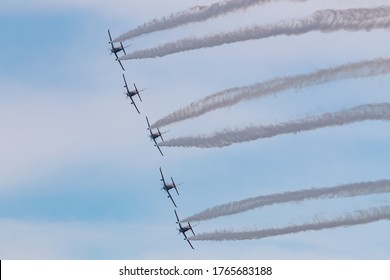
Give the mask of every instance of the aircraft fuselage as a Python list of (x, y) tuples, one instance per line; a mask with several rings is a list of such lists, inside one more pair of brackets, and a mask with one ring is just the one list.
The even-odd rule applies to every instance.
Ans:
[(179, 232), (184, 233), (188, 231), (189, 230), (191, 230), (191, 228), (186, 226), (185, 227), (181, 226), (180, 227)]
[(131, 97), (137, 94), (137, 92), (133, 91), (128, 92), (124, 93), (129, 97)]
[(121, 47), (113, 47), (111, 50), (111, 52), (115, 54), (123, 50)]
[(167, 184), (166, 186), (165, 184), (163, 188), (168, 191), (169, 190), (175, 188), (175, 186), (170, 184)]
[(150, 136), (153, 140), (161, 136), (159, 133), (151, 133), (151, 136)]

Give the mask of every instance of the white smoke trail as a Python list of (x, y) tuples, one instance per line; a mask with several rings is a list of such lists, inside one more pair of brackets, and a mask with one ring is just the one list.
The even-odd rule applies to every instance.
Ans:
[(212, 47), (235, 42), (266, 38), (281, 35), (300, 35), (311, 31), (332, 32), (341, 30), (352, 31), (369, 31), (373, 29), (382, 29), (390, 27), (390, 7), (380, 7), (371, 9), (367, 8), (340, 10), (320, 10), (308, 17), (297, 19), (284, 20), (274, 24), (253, 27), (225, 33), (221, 33), (200, 38), (188, 38), (165, 44), (154, 48), (135, 51), (119, 58), (120, 60), (152, 58), (159, 57), (179, 52), (208, 47)]
[[(283, 0), (229, 0), (231, 1), (217, 2), (207, 6), (198, 6), (176, 13), (172, 13), (168, 16), (159, 19), (155, 19), (145, 23), (119, 36), (112, 41), (114, 42), (120, 42), (150, 33), (169, 29), (195, 22), (200, 22), (223, 15), (241, 10), (244, 10), (254, 5), (262, 4), (266, 4), (270, 2), (277, 2)], [(290, 0), (293, 2), (304, 2), (308, 0)]]
[(380, 103), (376, 104), (370, 104), (362, 105), (332, 113), (327, 113), (320, 116), (306, 118), (294, 121), (278, 123), (279, 124), (265, 126), (259, 125), (252, 125), (242, 129), (225, 130), (209, 135), (191, 136), (171, 139), (160, 143), (159, 146), (182, 147), (195, 147), (204, 148), (229, 146), (235, 143), (240, 143), (260, 139), (273, 137), (277, 135), (292, 133), (296, 133), (326, 127), (335, 126), (339, 126), (361, 121), (372, 120), (390, 120), (390, 103)]
[(202, 115), (208, 112), (230, 106), (240, 102), (275, 94), (291, 89), (297, 89), (310, 86), (317, 85), (339, 80), (346, 79), (368, 77), (382, 75), (390, 73), (390, 59), (380, 58), (376, 59), (352, 63), (343, 64), (335, 67), (319, 70), (311, 73), (285, 77), (281, 77), (248, 86), (232, 88), (210, 95), (171, 113), (152, 124), (152, 128), (160, 127)]
[(315, 231), (339, 227), (344, 227), (356, 225), (360, 225), (375, 222), (382, 220), (390, 220), (390, 206), (385, 206), (381, 207), (368, 209), (345, 214), (345, 215), (331, 219), (320, 218), (317, 222), (310, 223), (306, 223), (299, 225), (293, 225), (281, 228), (270, 228), (262, 230), (244, 231), (241, 232), (229, 230), (221, 230), (209, 233), (202, 233), (187, 239), (192, 240), (199, 240), (203, 241), (208, 240), (212, 241), (233, 240), (241, 240), (260, 239), (275, 236), (308, 231)]
[(374, 194), (383, 193), (390, 193), (390, 180), (378, 180), (380, 181), (366, 182), (362, 182), (342, 185), (334, 187), (315, 188), (267, 195), (255, 197), (223, 204), (210, 208), (181, 220), (181, 222), (201, 221), (234, 214), (278, 203), (297, 202), (312, 199), (328, 199), (338, 197), (350, 197)]

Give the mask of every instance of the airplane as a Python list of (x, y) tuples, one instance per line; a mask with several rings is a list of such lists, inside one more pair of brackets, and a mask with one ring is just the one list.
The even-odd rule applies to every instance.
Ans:
[(135, 84), (134, 82), (133, 84), (135, 89), (134, 91), (130, 91), (127, 84), (124, 73), (122, 74), (124, 81), (125, 85), (123, 86), (125, 87), (127, 92), (124, 93), (127, 97), (131, 99), (131, 104), (133, 104), (139, 114), (140, 114), (140, 112), (135, 103), (132, 97), (135, 95), (138, 95), (141, 102), (142, 102), (142, 100), (139, 93), (140, 92), (144, 91), (146, 89), (138, 90)]
[(177, 186), (181, 184), (175, 184), (175, 183), (172, 177), (171, 178), (172, 184), (169, 183), (167, 184), (164, 178), (163, 173), (161, 167), (158, 169), (160, 169), (161, 179), (159, 180), (163, 182), (163, 189), (167, 192), (168, 196), (172, 201), (175, 207), (177, 207), (177, 206), (172, 197), (169, 191), (170, 190), (174, 188), (179, 196), (179, 193), (177, 189)]
[(151, 131), (150, 132), (150, 138), (154, 141), (155, 145), (158, 149), (162, 156), (164, 156), (156, 140), (159, 136), (163, 142), (165, 140), (163, 139), (162, 134), (166, 132), (161, 133), (159, 129), (157, 127), (157, 132), (153, 132), (152, 130), (149, 122), (147, 116), (146, 117), (146, 118), (148, 126), (147, 130)]
[(189, 244), (192, 249), (194, 249), (194, 248), (191, 243), (188, 239), (188, 238), (185, 232), (189, 231), (190, 229), (195, 237), (195, 234), (192, 227), (188, 221), (188, 226), (182, 226), (179, 220), (176, 210), (174, 210), (176, 216), (177, 222), (178, 225), (179, 223), (179, 233), (182, 233), (184, 236), (185, 237), (184, 240), (186, 240)]
[(119, 58), (117, 53), (121, 51), (123, 51), (126, 56), (125, 48), (122, 43), (121, 41), (120, 43), (120, 47), (114, 47), (114, 44), (113, 44), (111, 35), (109, 30), (108, 28), (108, 33), (110, 41), (109, 42), (111, 45), (111, 53), (113, 53), (116, 57), (116, 61), (118, 61), (122, 69), (125, 71), (125, 70)]

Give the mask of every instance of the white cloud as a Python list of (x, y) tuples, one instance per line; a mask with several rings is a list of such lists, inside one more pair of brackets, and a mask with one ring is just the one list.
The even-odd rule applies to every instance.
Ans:
[[(129, 146), (129, 142), (135, 145), (139, 138), (131, 137), (129, 126), (125, 119), (130, 118), (126, 100), (118, 93), (119, 98), (115, 98), (115, 95), (100, 95), (96, 92), (96, 97), (78, 95), (73, 92), (71, 95), (54, 90), (44, 93), (34, 88), (19, 86), (2, 88), (2, 91), (10, 93), (12, 97), (6, 98), (0, 105), (0, 116), (2, 120), (0, 127), (2, 134), (0, 141), (1, 152), (0, 167), (4, 173), (0, 181), (16, 182), (29, 180), (30, 176), (36, 177), (48, 170), (69, 162), (92, 161), (100, 157), (108, 157), (119, 154)], [(28, 96), (23, 93), (29, 92)]]
[[(25, 80), (1, 81), (0, 126), (1, 133), (0, 148), (1, 190), (9, 190), (16, 184), (31, 185), (67, 164), (74, 166), (107, 158), (122, 162), (123, 169), (127, 170), (137, 165), (136, 173), (145, 174), (158, 185), (158, 166), (162, 165), (174, 178), (185, 182), (180, 200), (182, 216), (204, 203), (209, 205), (247, 195), (251, 190), (255, 196), (265, 191), (271, 192), (273, 187), (334, 184), (355, 179), (382, 179), (386, 174), (386, 161), (366, 162), (367, 156), (380, 136), (383, 143), (388, 137), (387, 124), (363, 126), (348, 128), (341, 134), (325, 131), (293, 137), (253, 143), (221, 150), (165, 149), (166, 156), (162, 158), (147, 138), (144, 114), (153, 120), (198, 98), (232, 86), (249, 84), (282, 75), (295, 74), (347, 62), (387, 55), (388, 47), (386, 32), (316, 34), (293, 38), (281, 37), (226, 46), (174, 55), (162, 59), (125, 62), (127, 80), (147, 89), (140, 108), (143, 115), (139, 116), (121, 93), (122, 85), (120, 68), (107, 53), (106, 30), (102, 30), (98, 39), (87, 46), (74, 42), (71, 51), (80, 55), (70, 57), (53, 49), (61, 58), (55, 65), (56, 69), (65, 70), (64, 84), (69, 81), (67, 89), (46, 84), (45, 77), (40, 82), (45, 85), (29, 84)], [(121, 226), (113, 224), (79, 223), (46, 223), (2, 220), (0, 224), (0, 246), (6, 258), (134, 258), (226, 258), (304, 258), (363, 257), (362, 252), (369, 258), (388, 256), (387, 224), (369, 225), (367, 232), (355, 227), (347, 231), (342, 230), (328, 231), (281, 237), (256, 242), (222, 243), (195, 243), (196, 252), (189, 250), (188, 245), (174, 231), (175, 224), (162, 224)], [(141, 25), (145, 21), (200, 4), (211, 3), (215, 1), (141, 1), (53, 1), (49, 0), (19, 1), (5, 0), (0, 3), (0, 13), (14, 14), (80, 10), (91, 11), (101, 19), (120, 20), (124, 31), (134, 22)], [(251, 122), (254, 114), (257, 118), (284, 118), (287, 111), (306, 109), (314, 111), (324, 102), (329, 110), (337, 103), (342, 105), (349, 102), (334, 94), (328, 103), (329, 93), (320, 94), (307, 101), (308, 93), (299, 92), (256, 103), (246, 104), (199, 119), (199, 123), (183, 123), (182, 128), (190, 131), (212, 129), (217, 121), (225, 127), (235, 117), (234, 122), (242, 123), (242, 115)], [(296, 13), (307, 15), (306, 11), (297, 6), (294, 11), (287, 9), (277, 12), (272, 8), (256, 8), (246, 14), (251, 24), (251, 17), (260, 22), (287, 17)], [(210, 31), (210, 22), (197, 26), (188, 26), (178, 33), (201, 35)], [(215, 21), (221, 25), (214, 28), (235, 27), (235, 21), (242, 13)], [(94, 22), (89, 22), (87, 38), (93, 40), (99, 31)], [(182, 130), (169, 127), (167, 138), (181, 135)], [(324, 1), (321, 6), (341, 7), (340, 1)], [(151, 197), (149, 184), (143, 184), (136, 187), (144, 189), (146, 199)], [(380, 4), (387, 1), (358, 1), (360, 6)], [(367, 141), (356, 143), (362, 128)], [(223, 221), (223, 227), (234, 226), (234, 220)], [(377, 242), (365, 240), (365, 234), (372, 236)], [(154, 45), (159, 35), (148, 37)], [(307, 9), (314, 9), (317, 1), (312, 1)], [(312, 208), (303, 206), (305, 213), (311, 213)], [(359, 150), (347, 149), (354, 143)], [(346, 98), (358, 102), (353, 94)], [(295, 105), (302, 100), (306, 101), (301, 107)], [(177, 30), (173, 30), (172, 38), (178, 36)], [(134, 47), (144, 47), (141, 40)], [(70, 79), (69, 74), (74, 68), (76, 72)], [(296, 243), (297, 248), (284, 248)], [(33, 69), (43, 66), (25, 65)], [(334, 249), (335, 239), (340, 250)], [(27, 42), (11, 42), (19, 45)], [(97, 56), (100, 47), (102, 55)]]
[[(164, 1), (147, 0), (139, 1), (115, 0), (110, 1), (106, 0), (58, 0), (54, 1), (50, 0), (2, 0), (0, 4), (0, 13), (30, 13), (58, 11), (70, 9), (76, 9), (90, 11), (94, 11), (100, 14), (109, 16), (122, 18), (135, 17), (146, 21), (154, 18), (158, 18), (196, 6), (208, 5), (220, 1), (216, 0), (190, 0), (182, 1), (178, 0)], [(301, 12), (310, 7), (323, 8), (336, 6), (342, 8), (351, 6), (350, 1), (323, 0), (315, 1), (310, 0), (302, 4), (300, 3), (291, 3), (290, 7), (294, 6), (298, 9), (293, 12), (301, 11)], [(386, 0), (359, 0), (352, 2), (354, 6), (358, 5), (363, 6), (375, 6), (388, 4)], [(276, 1), (271, 4), (254, 7), (247, 10), (256, 9), (263, 11), (275, 5), (279, 5), (277, 2), (282, 2), (280, 5), (289, 5), (289, 1)], [(284, 13), (288, 18), (292, 14), (291, 9), (285, 9), (278, 11)], [(264, 13), (265, 17), (272, 17), (272, 13)]]
[(388, 259), (390, 246), (386, 237), (386, 230), (388, 222), (382, 222), (361, 226), (290, 235), (248, 242), (237, 241), (229, 242), (193, 242), (195, 250), (191, 250), (186, 242), (175, 231), (175, 227), (173, 223), (165, 225), (161, 224), (150, 225), (136, 224), (121, 224), (104, 221), (99, 223), (61, 222), (35, 222), (1, 219), (0, 224), (2, 230), (0, 234), (0, 259), (142, 259), (305, 259)]
[(111, 223), (106, 221), (101, 223), (61, 222), (55, 222), (51, 223), (45, 222), (12, 220), (8, 219), (1, 219), (0, 223), (2, 230), (0, 234), (0, 245), (2, 249), (0, 253), (1, 259), (97, 259), (101, 258), (106, 259), (130, 258), (135, 257), (142, 258), (143, 251), (152, 249), (146, 246), (159, 230), (154, 226), (146, 226), (139, 224), (126, 224), (126, 225)]
[(54, 1), (50, 0), (2, 0), (0, 4), (0, 13), (10, 13), (41, 12), (45, 13), (51, 11), (59, 11), (69, 9), (77, 9), (96, 12), (114, 17), (120, 17), (124, 18), (132, 14), (136, 16), (136, 14), (156, 14), (156, 16), (168, 14), (174, 10), (179, 11), (186, 8), (198, 5), (205, 5), (215, 2), (210, 0), (189, 0), (185, 1), (175, 0), (167, 2), (151, 0), (138, 1), (116, 0), (109, 1), (107, 0), (58, 0)]

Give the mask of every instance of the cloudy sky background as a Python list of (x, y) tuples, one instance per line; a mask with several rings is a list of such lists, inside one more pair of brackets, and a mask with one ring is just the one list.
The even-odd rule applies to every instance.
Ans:
[[(388, 56), (390, 42), (387, 29), (364, 32), (309, 33), (301, 36), (281, 36), (180, 53), (161, 58), (129, 61), (123, 61), (127, 81), (147, 90), (142, 93), (143, 102), (137, 104), (142, 114), (138, 115), (123, 93), (122, 71), (108, 49), (107, 27), (114, 37), (150, 20), (197, 5), (212, 4), (211, 0), (171, 1), (164, 3), (150, 0), (144, 1), (8, 1), (0, 2), (0, 32), (3, 42), (0, 46), (0, 228), (0, 259), (296, 259), (388, 259), (390, 255), (390, 229), (388, 221), (353, 227), (302, 233), (249, 241), (212, 242), (194, 241), (194, 252), (177, 234), (173, 206), (161, 189), (158, 167), (163, 167), (164, 175), (184, 184), (180, 186), (180, 198), (173, 194), (181, 218), (225, 202), (276, 192), (373, 180), (388, 179), (390, 151), (389, 123), (378, 121), (324, 129), (212, 149), (163, 148), (162, 158), (147, 136), (145, 114), (152, 122), (179, 108), (208, 95), (235, 86), (243, 86), (281, 76), (300, 74), (345, 63)], [(268, 97), (243, 103), (167, 127), (166, 138), (202, 133), (229, 127), (238, 127), (253, 123), (273, 123), (342, 109), (366, 103), (389, 102), (390, 76), (380, 76), (375, 78), (341, 81), (304, 89), (284, 92), (276, 97)], [(305, 16), (324, 8), (372, 7), (383, 5), (386, 1), (313, 1), (302, 3), (279, 1), (196, 24), (144, 36), (124, 44), (133, 44), (127, 50), (142, 49), (185, 37), (200, 36), (257, 24), (271, 23), (282, 19)], [(224, 228), (245, 229), (276, 227), (309, 221), (318, 216), (332, 217), (347, 212), (390, 204), (390, 195), (374, 195), (362, 197), (279, 205), (199, 223), (194, 230), (200, 233)]]

